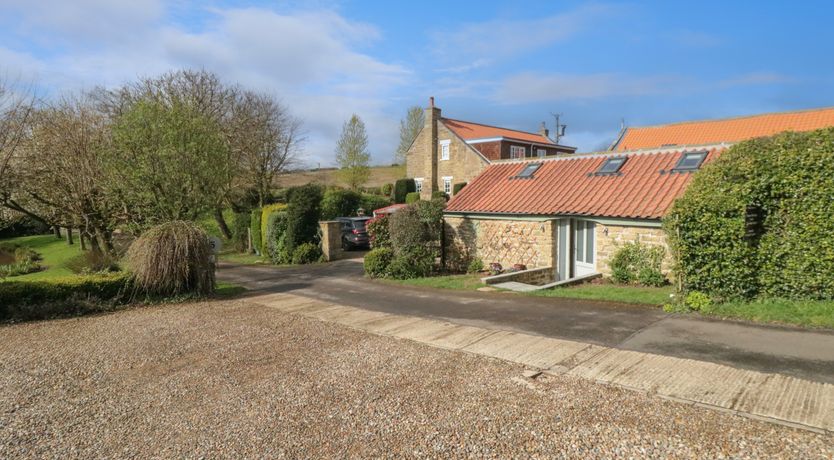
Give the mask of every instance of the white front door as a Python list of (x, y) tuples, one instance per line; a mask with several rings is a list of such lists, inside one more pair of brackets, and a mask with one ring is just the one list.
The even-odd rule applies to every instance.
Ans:
[(590, 221), (582, 220), (574, 220), (574, 277), (580, 277), (586, 275), (592, 274), (596, 272), (595, 263), (595, 223)]

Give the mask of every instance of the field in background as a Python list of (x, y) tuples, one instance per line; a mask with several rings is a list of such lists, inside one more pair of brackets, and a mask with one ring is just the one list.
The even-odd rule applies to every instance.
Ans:
[[(330, 185), (347, 186), (339, 180), (337, 175), (338, 169), (334, 168), (323, 168), (316, 170), (298, 171), (279, 175), (276, 179), (276, 185), (281, 188), (293, 187), (315, 182), (325, 185)], [(364, 187), (379, 187), (387, 183), (393, 184), (397, 179), (405, 177), (405, 170), (404, 166), (376, 166), (371, 168), (371, 175)]]

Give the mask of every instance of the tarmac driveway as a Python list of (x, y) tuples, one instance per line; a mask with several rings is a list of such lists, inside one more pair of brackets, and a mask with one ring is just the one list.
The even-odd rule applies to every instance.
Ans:
[(657, 308), (569, 299), (529, 297), (513, 293), (487, 292), (467, 292), (396, 285), (365, 279), (360, 258), (327, 264), (286, 268), (219, 264), (218, 279), (240, 284), (257, 293), (285, 292), (369, 310), (439, 319), (459, 324), (529, 333), (624, 349), (706, 361), (765, 372), (776, 372), (815, 381), (834, 383), (834, 334), (830, 331), (808, 331), (794, 328), (774, 327), (704, 319), (694, 316), (666, 314)]

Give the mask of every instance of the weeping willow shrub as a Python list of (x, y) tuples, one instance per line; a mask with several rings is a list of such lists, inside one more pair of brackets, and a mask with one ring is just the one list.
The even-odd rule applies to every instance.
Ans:
[(214, 291), (215, 285), (214, 264), (212, 260), (212, 251), (207, 233), (193, 223), (182, 221), (173, 221), (153, 227), (141, 235), (130, 247), (127, 254), (128, 265), (133, 274), (135, 286), (138, 291), (152, 296), (209, 295)]

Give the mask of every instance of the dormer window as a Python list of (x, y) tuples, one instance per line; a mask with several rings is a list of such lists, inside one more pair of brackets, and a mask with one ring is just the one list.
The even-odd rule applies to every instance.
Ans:
[(595, 175), (609, 175), (622, 174), (619, 172), (627, 159), (627, 157), (611, 157), (606, 160), (595, 173)]
[(527, 179), (532, 179), (534, 173), (538, 170), (542, 163), (531, 163), (525, 166), (525, 168), (514, 178)]
[(696, 152), (683, 152), (676, 166), (671, 171), (675, 172), (694, 171), (699, 169), (706, 157), (708, 152), (706, 151), (700, 151)]

